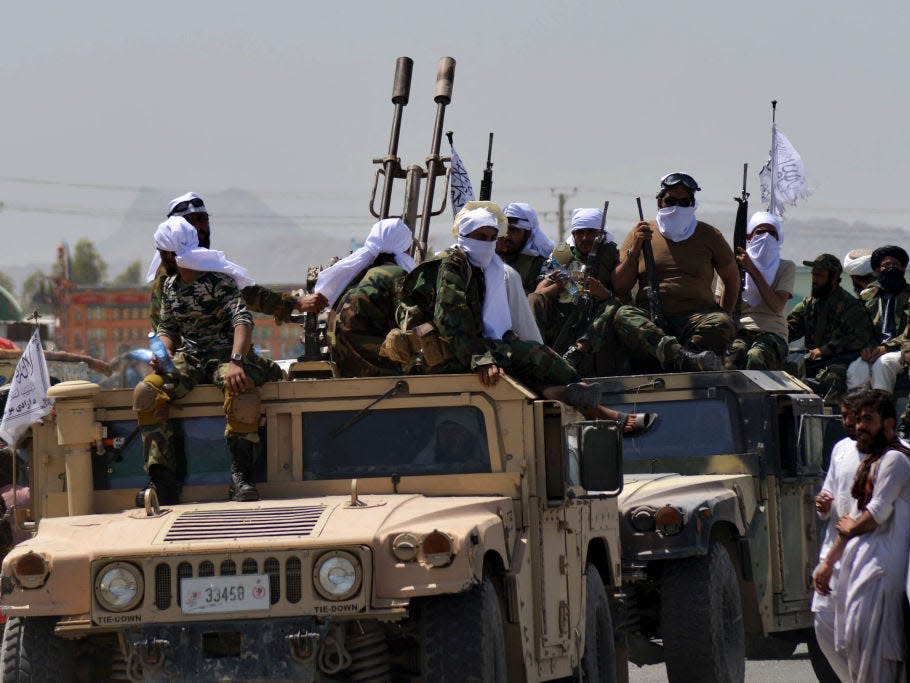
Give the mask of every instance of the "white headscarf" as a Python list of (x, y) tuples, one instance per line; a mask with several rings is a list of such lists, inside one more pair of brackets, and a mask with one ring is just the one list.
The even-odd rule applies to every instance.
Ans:
[(508, 218), (518, 219), (509, 224), (530, 232), (521, 252), (523, 254), (548, 258), (553, 249), (555, 243), (544, 234), (540, 226), (538, 216), (535, 210), (528, 203), (511, 203), (504, 209), (504, 215)]
[[(180, 217), (195, 213), (207, 213), (207, 210), (201, 197), (196, 192), (189, 192), (171, 200), (168, 206), (167, 213), (167, 217), (176, 216)], [(201, 206), (193, 206), (191, 203), (185, 210), (179, 211), (174, 211), (175, 207), (182, 202), (189, 202), (192, 200), (198, 200), (197, 203)]]
[(457, 245), (466, 253), (471, 264), (482, 269), (484, 273), (485, 289), (482, 314), (483, 320), (483, 332), (485, 337), (500, 340), (512, 326), (505, 282), (504, 264), (495, 251), (496, 241), (487, 242), (466, 237), (475, 230), (484, 227), (492, 227), (498, 230), (499, 218), (494, 212), (486, 208), (478, 208), (459, 212), (455, 227), (458, 232)]
[[(241, 289), (256, 283), (249, 278), (244, 268), (226, 259), (223, 252), (199, 247), (197, 230), (182, 217), (172, 216), (158, 226), (154, 236), (156, 247), (161, 250), (175, 253), (177, 265), (186, 269), (204, 272), (220, 272), (230, 275)], [(147, 274), (148, 281), (153, 280), (160, 264), (160, 256), (157, 251)]]
[[(603, 209), (595, 208), (577, 208), (572, 211), (571, 222), (571, 233), (565, 242), (571, 246), (576, 246), (574, 236), (574, 232), (578, 230), (600, 229), (603, 216)], [(615, 237), (604, 223), (604, 242), (615, 242)]]
[(680, 242), (686, 240), (693, 234), (698, 222), (695, 213), (699, 205), (696, 200), (692, 206), (688, 207), (675, 206), (660, 208), (657, 213), (656, 220), (659, 232), (668, 240), (675, 242)]
[[(774, 214), (767, 212), (757, 212), (751, 217), (746, 230), (747, 236), (752, 235), (755, 229), (761, 225), (771, 225), (777, 230), (778, 239), (767, 233), (757, 235), (747, 242), (746, 252), (749, 256), (769, 286), (774, 282), (780, 263), (780, 251), (784, 238), (781, 222)], [(743, 300), (750, 306), (757, 306), (763, 301), (758, 286), (751, 275), (747, 274), (745, 278), (745, 286), (743, 290)]]
[(356, 276), (369, 266), (382, 253), (392, 254), (397, 265), (409, 273), (415, 266), (415, 262), (407, 252), (413, 241), (412, 232), (401, 219), (388, 218), (376, 222), (371, 229), (364, 246), (319, 273), (314, 289), (315, 292), (323, 294), (328, 301), (329, 306), (333, 305), (338, 298)]
[(850, 251), (844, 258), (843, 264), (844, 274), (851, 276), (859, 276), (861, 277), (873, 275), (873, 271), (871, 263), (871, 259), (872, 249), (856, 249)]

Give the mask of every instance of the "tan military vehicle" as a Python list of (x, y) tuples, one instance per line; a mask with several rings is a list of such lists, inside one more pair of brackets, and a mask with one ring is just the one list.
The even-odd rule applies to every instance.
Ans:
[(745, 657), (786, 657), (811, 634), (811, 575), (819, 552), (813, 501), (823, 475), (825, 446), (840, 436), (838, 418), (822, 414), (822, 400), (803, 383), (786, 373), (745, 371), (614, 378), (605, 380), (604, 402), (621, 410), (659, 412), (659, 427), (624, 443), (624, 490), (620, 498), (625, 615), (630, 625), (630, 660), (640, 664), (665, 661), (670, 681), (743, 681)]
[(539, 399), (509, 378), (488, 390), (473, 375), (286, 381), (264, 386), (262, 435), (266, 455), (259, 472), (260, 503), (227, 503), (228, 456), (224, 445), (222, 395), (212, 386), (196, 388), (172, 410), (187, 462), (181, 504), (164, 508), (148, 493), (140, 510), (133, 502), (145, 480), (129, 390), (101, 391), (89, 382), (65, 382), (52, 388), (57, 414), (33, 428), (30, 475), (35, 536), (13, 549), (2, 564), (2, 606), (9, 619), (2, 646), (3, 680), (59, 681), (68, 679), (98, 681), (304, 680), (341, 681), (421, 680), (538, 681), (584, 673), (591, 680), (613, 680), (614, 638), (611, 613), (620, 578), (617, 495), (621, 487), (621, 439), (615, 422), (586, 422), (564, 404)]

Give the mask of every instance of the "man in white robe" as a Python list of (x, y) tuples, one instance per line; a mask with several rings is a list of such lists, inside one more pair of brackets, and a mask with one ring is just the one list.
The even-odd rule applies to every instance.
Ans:
[(816, 591), (829, 595), (832, 568), (839, 558), (838, 589), (835, 599), (835, 648), (846, 657), (851, 682), (887, 683), (898, 680), (906, 647), (903, 617), (904, 591), (910, 541), (910, 452), (898, 442), (894, 430), (896, 418), (894, 403), (886, 392), (871, 391), (855, 401), (857, 448), (865, 456), (859, 467), (852, 491), (854, 500), (851, 512), (841, 517), (836, 526), (839, 536), (814, 574)]

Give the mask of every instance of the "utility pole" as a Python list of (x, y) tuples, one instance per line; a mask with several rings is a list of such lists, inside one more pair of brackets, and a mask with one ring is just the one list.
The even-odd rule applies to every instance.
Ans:
[(551, 192), (557, 199), (558, 204), (557, 209), (558, 222), (557, 227), (557, 237), (556, 244), (560, 243), (564, 241), (565, 227), (565, 204), (567, 199), (577, 193), (577, 188), (572, 188), (571, 193), (562, 192), (562, 191), (557, 192), (556, 188), (551, 188)]

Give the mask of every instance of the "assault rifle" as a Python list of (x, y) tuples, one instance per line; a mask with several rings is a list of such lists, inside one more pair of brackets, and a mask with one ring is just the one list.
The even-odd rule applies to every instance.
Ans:
[[(738, 204), (735, 221), (733, 240), (734, 254), (737, 254), (737, 250), (746, 248), (747, 237), (748, 207), (747, 176), (748, 164), (744, 162), (743, 169), (743, 175), (742, 192), (740, 197), (733, 197)], [(735, 307), (734, 317), (734, 321), (738, 326), (741, 313), (746, 274), (744, 268), (738, 264), (740, 279), (740, 290)]]
[(488, 155), (485, 169), (483, 173), (483, 177), (480, 188), (479, 199), (485, 201), (490, 201), (492, 196), (493, 174), (493, 164), (491, 159), (492, 155), (493, 136), (493, 132), (489, 132)]
[[(645, 263), (647, 280), (648, 282), (647, 293), (649, 304), (650, 317), (653, 323), (659, 327), (665, 330), (668, 326), (662, 310), (659, 292), (659, 283), (656, 272), (652, 247), (650, 240), (643, 241), (643, 252)], [(640, 221), (644, 221), (642, 206), (640, 196), (636, 200)]]

